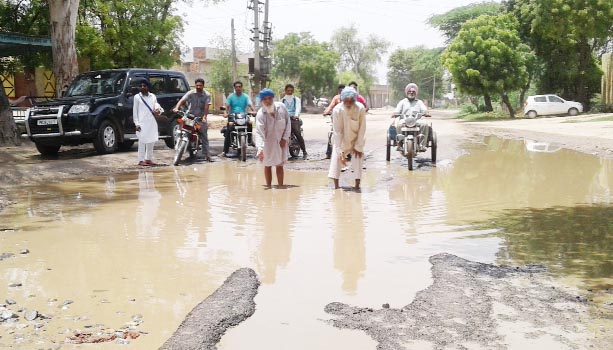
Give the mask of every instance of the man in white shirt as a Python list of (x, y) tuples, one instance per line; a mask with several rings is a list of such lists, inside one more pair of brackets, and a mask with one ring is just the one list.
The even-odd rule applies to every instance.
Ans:
[[(405, 115), (410, 116), (414, 112), (424, 114), (424, 117), (429, 117), (426, 105), (420, 100), (416, 98), (418, 91), (418, 85), (411, 83), (405, 87), (405, 93), (407, 97), (399, 102), (392, 116), (393, 117), (400, 115)], [(419, 122), (417, 124), (420, 129), (420, 147), (422, 151), (426, 151), (428, 139), (431, 130), (430, 124)], [(395, 128), (396, 133), (391, 136), (394, 136), (392, 140), (395, 144), (395, 136), (398, 132), (401, 126), (402, 122), (401, 118), (396, 118), (392, 124)]]
[(335, 189), (339, 189), (339, 179), (342, 168), (346, 163), (346, 158), (348, 154), (352, 154), (351, 165), (355, 174), (355, 188), (360, 190), (360, 185), (363, 166), (363, 157), (365, 141), (366, 119), (366, 109), (362, 104), (357, 102), (357, 91), (350, 87), (346, 87), (341, 94), (341, 103), (335, 107), (332, 113), (333, 127), (333, 149), (328, 177), (333, 179)]
[(305, 142), (301, 132), (302, 122), (300, 118), (301, 108), (301, 99), (297, 96), (294, 95), (294, 86), (291, 84), (287, 84), (285, 88), (285, 96), (280, 100), (285, 106), (290, 116), (292, 133), (297, 139), (303, 153), (303, 159), (306, 160), (308, 156), (306, 150)]
[(133, 108), (133, 119), (136, 129), (138, 140), (138, 165), (143, 166), (149, 166), (158, 165), (152, 161), (154, 144), (158, 141), (159, 133), (156, 118), (161, 115), (164, 111), (157, 101), (156, 97), (153, 93), (149, 92), (150, 88), (150, 83), (148, 79), (142, 79), (139, 84), (140, 88), (140, 93), (134, 97)]

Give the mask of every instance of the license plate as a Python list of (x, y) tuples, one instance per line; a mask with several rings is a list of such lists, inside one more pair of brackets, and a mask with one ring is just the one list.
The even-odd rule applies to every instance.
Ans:
[(192, 119), (185, 119), (184, 121), (185, 125), (193, 127), (195, 125), (195, 121)]
[(419, 131), (419, 128), (418, 127), (414, 127), (410, 128), (408, 127), (405, 127), (401, 128), (402, 133), (403, 132), (418, 131)]
[(56, 119), (42, 119), (37, 121), (37, 125), (40, 126), (52, 125), (56, 125), (58, 124), (58, 120)]

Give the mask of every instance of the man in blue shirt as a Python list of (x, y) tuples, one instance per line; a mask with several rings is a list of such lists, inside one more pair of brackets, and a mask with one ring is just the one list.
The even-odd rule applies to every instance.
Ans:
[[(255, 113), (251, 100), (247, 95), (243, 93), (243, 85), (241, 81), (237, 81), (233, 84), (235, 92), (226, 98), (226, 109), (224, 113), (224, 118), (228, 118), (230, 114), (241, 113), (247, 113), (248, 109), (251, 112)], [(234, 130), (234, 126), (227, 123), (226, 129), (223, 153), (219, 156), (226, 156), (229, 151), (231, 143), (232, 131)], [(248, 123), (248, 131), (251, 132), (252, 128), (251, 123)], [(249, 143), (253, 144), (252, 138), (250, 136)]]

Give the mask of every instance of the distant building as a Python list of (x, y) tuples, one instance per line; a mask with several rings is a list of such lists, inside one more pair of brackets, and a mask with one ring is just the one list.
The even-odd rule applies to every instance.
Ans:
[[(197, 77), (205, 80), (205, 87), (212, 95), (212, 109), (217, 110), (219, 106), (223, 105), (225, 101), (225, 97), (222, 91), (217, 91), (210, 87), (210, 74), (213, 63), (218, 60), (219, 56), (223, 53), (223, 50), (209, 47), (193, 47), (183, 54), (181, 58), (181, 63), (172, 67), (173, 70), (183, 72), (186, 76), (192, 88)], [(248, 54), (237, 52), (238, 68), (239, 72), (248, 70), (249, 61), (249, 57), (254, 56)], [(245, 77), (238, 77), (243, 80), (246, 87), (249, 83)]]
[(368, 108), (382, 108), (390, 105), (390, 86), (386, 85), (375, 84), (370, 87), (368, 98)]

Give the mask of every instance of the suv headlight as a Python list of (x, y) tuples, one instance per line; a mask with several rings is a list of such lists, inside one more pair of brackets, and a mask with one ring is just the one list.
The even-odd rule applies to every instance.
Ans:
[(76, 104), (78, 105), (73, 105), (70, 109), (68, 113), (71, 114), (86, 113), (90, 111), (90, 106), (87, 104)]

